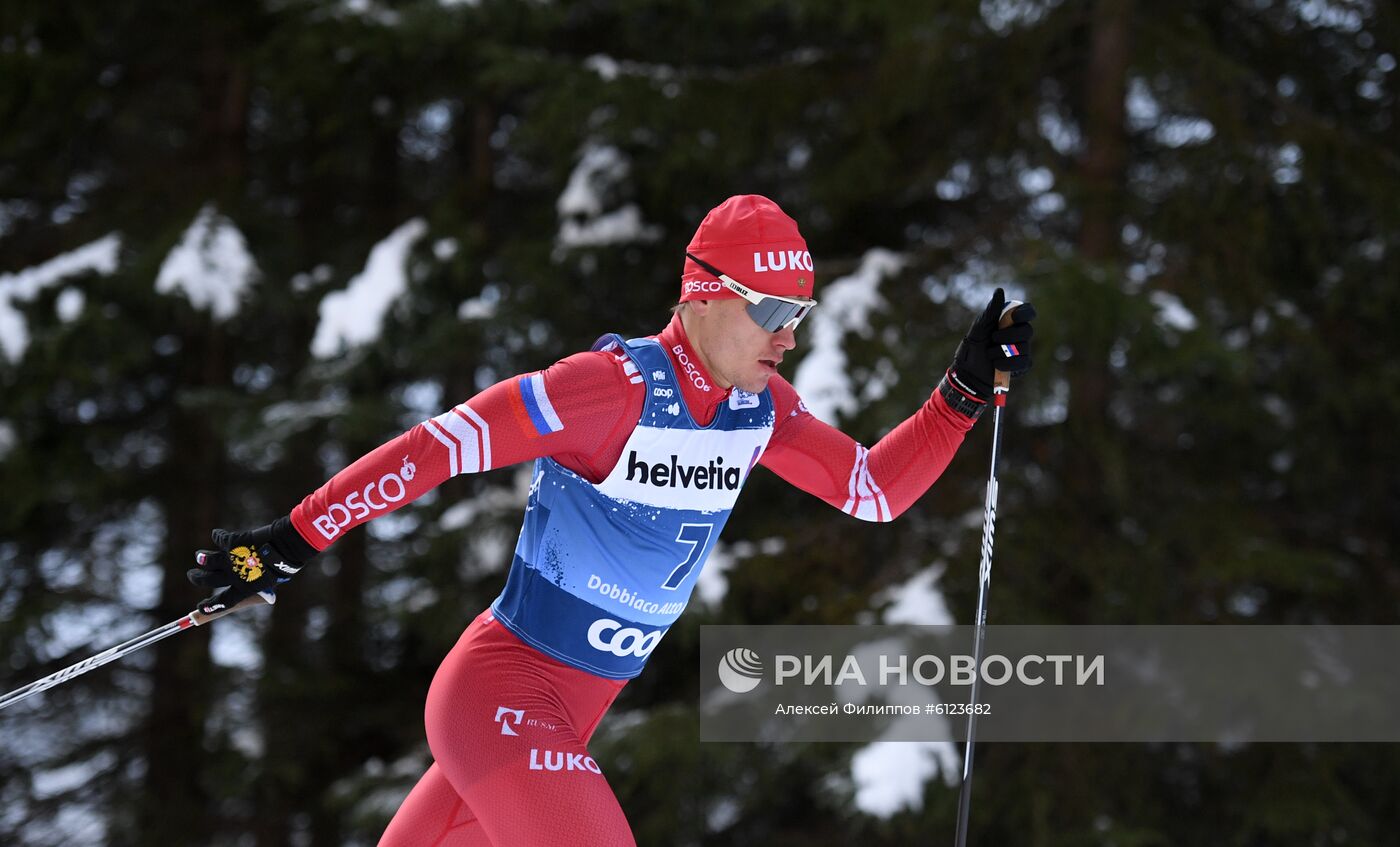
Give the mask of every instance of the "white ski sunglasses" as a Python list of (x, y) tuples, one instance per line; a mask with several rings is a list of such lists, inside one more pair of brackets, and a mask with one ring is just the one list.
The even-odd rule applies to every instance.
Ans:
[(795, 329), (817, 304), (816, 300), (792, 298), (755, 292), (708, 263), (687, 252), (686, 256), (707, 272), (713, 274), (727, 288), (749, 302), (746, 310), (751, 318), (766, 331), (772, 333), (788, 327)]

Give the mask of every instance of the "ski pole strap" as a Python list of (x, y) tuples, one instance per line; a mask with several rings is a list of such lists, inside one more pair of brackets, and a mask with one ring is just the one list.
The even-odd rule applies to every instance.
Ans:
[(276, 594), (271, 591), (263, 591), (250, 595), (231, 607), (212, 613), (206, 613), (196, 610), (192, 612), (179, 622), (181, 630), (190, 626), (200, 626), (219, 618), (250, 606), (276, 604)]
[(988, 404), (970, 395), (953, 384), (953, 376), (951, 372), (947, 372), (937, 386), (937, 390), (949, 407), (960, 414), (974, 421), (978, 419), (986, 409)]

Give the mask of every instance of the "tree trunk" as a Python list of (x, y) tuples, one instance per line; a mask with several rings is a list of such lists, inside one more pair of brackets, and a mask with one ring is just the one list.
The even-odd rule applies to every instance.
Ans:
[[(140, 844), (167, 845), (203, 840), (211, 826), (211, 786), (200, 784), (195, 760), (202, 755), (211, 691), (210, 632), (197, 630), (157, 644), (150, 715), (142, 736), (147, 769), (136, 815)], [(226, 389), (230, 372), (223, 331), (204, 320), (179, 333), (186, 356), (177, 379), (169, 429), (170, 455), (160, 494), (167, 519), (166, 571), (156, 617), (162, 623), (191, 611), (200, 593), (183, 578), (184, 567), (196, 549), (209, 546), (209, 531), (226, 520), (219, 481), (227, 478), (223, 436), (201, 408), (184, 404), (190, 391)], [(182, 189), (183, 193), (214, 198), (239, 190), (246, 167), (245, 131), (248, 106), (247, 68), (235, 59), (237, 33), (208, 32), (198, 63), (204, 105), (198, 124), (200, 135), (194, 158), (197, 182)]]
[(1078, 243), (1081, 254), (1093, 262), (1107, 262), (1117, 258), (1123, 206), (1127, 144), (1125, 124), (1125, 98), (1130, 45), (1129, 20), (1132, 0), (1098, 0), (1091, 23), (1091, 50), (1085, 95), (1086, 111), (1086, 146), (1081, 163), (1085, 188), (1084, 212)]
[[(210, 826), (210, 795), (194, 776), (201, 770), (195, 762), (203, 753), (205, 723), (212, 689), (208, 630), (198, 629), (156, 644), (150, 714), (141, 734), (147, 768), (136, 810), (139, 844), (160, 845), (188, 843)], [(166, 570), (155, 618), (164, 623), (192, 610), (200, 591), (184, 580), (182, 563), (190, 561), (194, 550), (209, 546), (209, 531), (220, 523), (220, 493), (212, 481), (225, 478), (223, 442), (200, 410), (183, 407), (177, 402), (172, 409), (169, 433), (172, 457), (163, 479), (161, 499), (167, 519)], [(184, 333), (184, 348), (193, 352), (181, 380), (183, 385), (212, 386), (227, 370), (219, 334), (194, 330)]]
[[(1098, 0), (1091, 22), (1089, 66), (1086, 73), (1085, 106), (1085, 149), (1080, 162), (1084, 198), (1082, 219), (1077, 246), (1083, 264), (1092, 278), (1083, 281), (1091, 287), (1117, 284), (1126, 175), (1127, 145), (1124, 102), (1130, 50), (1129, 20), (1132, 0)], [(1099, 320), (1089, 336), (1076, 339), (1075, 356), (1069, 366), (1072, 382), (1070, 419), (1081, 424), (1104, 421), (1110, 398), (1109, 354), (1117, 334), (1110, 305), (1117, 299), (1110, 294), (1097, 299), (1100, 310)]]

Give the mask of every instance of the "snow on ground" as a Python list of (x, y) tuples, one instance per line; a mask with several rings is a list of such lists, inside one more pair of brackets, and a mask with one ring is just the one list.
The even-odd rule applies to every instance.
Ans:
[[(921, 804), (925, 783), (935, 775), (942, 774), (945, 784), (955, 785), (961, 762), (956, 746), (946, 741), (908, 742), (887, 739), (916, 737), (921, 732), (948, 733), (947, 718), (935, 718), (943, 727), (930, 727), (925, 718), (911, 716), (895, 718), (875, 741), (862, 747), (852, 758), (851, 777), (856, 789), (855, 802), (862, 811), (880, 817), (887, 817), (905, 808), (917, 809)], [(895, 633), (888, 637), (862, 643), (850, 651), (863, 666), (871, 666), (878, 656), (908, 654), (911, 648), (909, 640)], [(919, 685), (895, 685), (878, 689), (884, 702), (895, 705), (922, 707), (940, 701), (935, 689)], [(850, 703), (865, 702), (878, 692), (876, 688), (857, 688), (850, 693)]]
[(259, 274), (242, 232), (226, 217), (219, 214), (213, 204), (206, 204), (198, 213), (180, 241), (165, 258), (155, 282), (157, 292), (165, 294), (181, 291), (197, 309), (208, 309), (216, 320), (225, 321), (237, 314), (243, 293)]
[[(106, 275), (113, 273), (117, 269), (120, 237), (114, 233), (67, 253), (62, 254), (39, 265), (11, 274), (0, 274), (0, 351), (13, 363), (23, 356), (29, 342), (28, 328), (22, 315), (13, 304), (32, 300), (41, 292), (67, 278), (90, 272)], [(59, 315), (65, 320), (73, 301), (60, 296)]]
[(320, 320), (311, 344), (311, 351), (317, 358), (330, 358), (350, 349), (371, 343), (379, 337), (387, 311), (406, 290), (408, 282), (406, 267), (409, 252), (415, 243), (427, 233), (427, 223), (421, 218), (414, 218), (403, 224), (372, 249), (364, 270), (352, 279), (344, 290), (328, 294), (319, 305)]
[(943, 564), (937, 564), (921, 571), (904, 583), (888, 588), (877, 598), (877, 602), (894, 601), (884, 614), (884, 623), (892, 624), (952, 626), (954, 620), (938, 584), (944, 570)]
[[(869, 332), (869, 314), (885, 305), (878, 288), (882, 279), (899, 271), (905, 260), (898, 254), (879, 248), (868, 251), (855, 272), (824, 286), (818, 295), (822, 305), (811, 316), (810, 349), (795, 374), (794, 385), (813, 415), (834, 424), (839, 414), (848, 414), (857, 410), (857, 395), (847, 374), (847, 360), (841, 343), (848, 332)], [(954, 784), (962, 762), (955, 746), (948, 742), (876, 742), (864, 746), (852, 759), (852, 776), (856, 789), (855, 804), (866, 813), (885, 818), (905, 808), (919, 808), (927, 780), (942, 773), (945, 783)], [(908, 581), (886, 590), (878, 601), (893, 603), (884, 614), (885, 623), (940, 625), (955, 623), (937, 583), (944, 569), (935, 566), (918, 573)], [(927, 697), (927, 692), (910, 689), (902, 692), (912, 697)], [(965, 295), (965, 280), (953, 288)], [(894, 690), (891, 702), (897, 701), (902, 690)]]
[(885, 304), (878, 287), (883, 278), (898, 272), (906, 260), (898, 254), (882, 248), (874, 248), (864, 255), (856, 271), (821, 287), (818, 292), (819, 308), (813, 311), (807, 323), (810, 327), (807, 336), (810, 349), (797, 369), (793, 383), (811, 413), (827, 423), (838, 424), (838, 415), (854, 413), (858, 408), (856, 393), (847, 372), (847, 360), (841, 343), (848, 332), (868, 333), (870, 313)]
[(630, 171), (630, 164), (617, 147), (591, 145), (586, 147), (556, 203), (560, 224), (555, 244), (560, 248), (591, 247), (641, 241), (653, 241), (660, 237), (660, 227), (644, 223), (640, 210), (633, 202), (611, 211), (605, 209), (604, 196), (626, 179)]
[(961, 766), (960, 756), (952, 743), (945, 742), (875, 742), (863, 748), (852, 757), (852, 777), (856, 787), (855, 804), (865, 813), (883, 818), (887, 818), (904, 809), (917, 809), (921, 807), (925, 782), (941, 773), (947, 786), (956, 785)]
[[(853, 756), (851, 765), (852, 779), (856, 787), (855, 804), (867, 814), (886, 818), (904, 809), (916, 809), (921, 806), (925, 783), (941, 773), (946, 784), (954, 785), (961, 766), (960, 754), (954, 744), (944, 741), (912, 742), (876, 742), (864, 747)], [(954, 625), (954, 620), (938, 585), (945, 567), (940, 563), (924, 569), (905, 582), (887, 589), (876, 599), (878, 603), (894, 601), (883, 615), (886, 624), (935, 625)], [(890, 691), (892, 702), (904, 700), (922, 705), (931, 693), (911, 686)]]

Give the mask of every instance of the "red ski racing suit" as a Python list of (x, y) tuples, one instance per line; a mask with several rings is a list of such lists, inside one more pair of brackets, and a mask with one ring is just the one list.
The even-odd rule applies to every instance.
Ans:
[(625, 816), (586, 744), (605, 712), (682, 609), (738, 491), (755, 463), (851, 515), (870, 521), (890, 521), (921, 496), (946, 467), (974, 420), (954, 410), (938, 392), (869, 450), (810, 414), (789, 383), (775, 375), (761, 395), (721, 389), (704, 369), (677, 316), (658, 337), (627, 342), (614, 338), (593, 351), (572, 355), (539, 372), (507, 379), (368, 453), (303, 500), (290, 517), (299, 534), (321, 551), (352, 527), (405, 505), (453, 476), (538, 460), (525, 525), (502, 597), (473, 621), (435, 675), (427, 701), (426, 731), (434, 763), (405, 801), (382, 839), (381, 845), (496, 845), (634, 845)]

